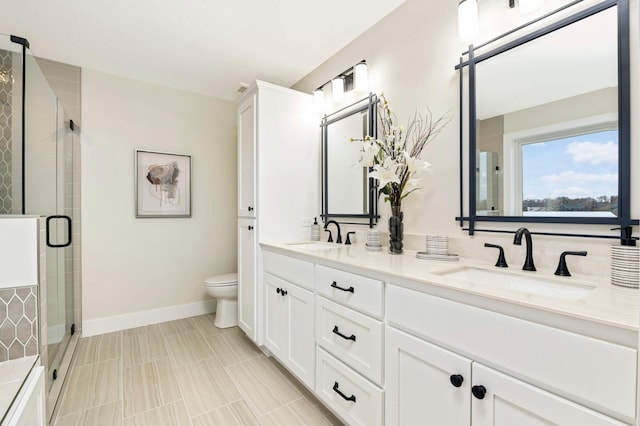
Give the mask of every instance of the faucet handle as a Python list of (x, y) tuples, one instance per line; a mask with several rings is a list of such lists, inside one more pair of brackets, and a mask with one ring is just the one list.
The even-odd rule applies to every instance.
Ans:
[(568, 255), (587, 256), (587, 251), (564, 251), (560, 256), (559, 263), (556, 270), (553, 274), (560, 276), (571, 276), (567, 266), (565, 257)]
[(497, 267), (508, 267), (504, 253), (504, 250), (502, 246), (488, 243), (485, 243), (484, 246), (487, 247), (494, 248), (498, 248), (499, 250), (499, 254), (498, 259), (495, 265)]
[(329, 236), (327, 242), (333, 242), (333, 238), (332, 235), (331, 230), (325, 229), (325, 232), (329, 232)]
[(357, 233), (354, 231), (349, 231), (351, 232), (347, 232), (346, 241), (345, 240), (345, 245), (350, 245), (352, 244), (350, 239), (350, 235)]

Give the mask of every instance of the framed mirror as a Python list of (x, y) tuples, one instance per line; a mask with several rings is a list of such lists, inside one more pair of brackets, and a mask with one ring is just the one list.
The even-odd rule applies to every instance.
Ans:
[(468, 60), (460, 59), (461, 92), (463, 88), (463, 73), (468, 79), (468, 153), (465, 160), (461, 154), (461, 167), (466, 168), (468, 177), (468, 205), (461, 208), (461, 222), (468, 221), (471, 235), (477, 221), (607, 224), (625, 227), (638, 222), (630, 219), (630, 120), (629, 19), (628, 0), (609, 0), (572, 14), (546, 25), (528, 33), (496, 47), (499, 38), (465, 52)]
[(321, 123), (322, 135), (322, 182), (323, 186), (322, 195), (322, 219), (327, 220), (332, 219), (347, 223), (374, 225), (377, 220), (377, 194), (374, 179), (367, 177), (369, 169), (357, 165), (360, 157), (361, 143), (351, 142), (352, 138), (362, 138), (368, 135), (376, 138), (376, 106), (378, 101), (375, 95), (371, 95), (330, 115), (324, 115)]

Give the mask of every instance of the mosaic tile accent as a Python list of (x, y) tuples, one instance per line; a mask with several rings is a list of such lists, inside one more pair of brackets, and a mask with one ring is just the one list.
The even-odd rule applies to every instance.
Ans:
[(0, 362), (38, 354), (38, 330), (37, 297), (37, 286), (4, 289), (0, 290)]
[(5, 77), (0, 79), (0, 214), (9, 214), (13, 212), (12, 208), (13, 204), (12, 195), (12, 93), (13, 85), (11, 76), (12, 70), (12, 53), (4, 50), (0, 50), (0, 76)]

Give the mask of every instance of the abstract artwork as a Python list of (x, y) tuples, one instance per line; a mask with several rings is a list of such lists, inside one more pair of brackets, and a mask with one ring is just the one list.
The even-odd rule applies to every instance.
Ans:
[(140, 150), (136, 150), (136, 196), (137, 202), (136, 217), (140, 218), (149, 217), (191, 217), (191, 156)]

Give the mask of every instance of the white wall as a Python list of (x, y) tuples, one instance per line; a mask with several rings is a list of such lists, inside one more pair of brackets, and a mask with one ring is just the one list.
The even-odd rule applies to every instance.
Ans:
[[(82, 239), (83, 324), (85, 335), (138, 325), (166, 315), (186, 314), (200, 307), (205, 310), (210, 300), (203, 287), (203, 279), (211, 275), (236, 271), (236, 178), (235, 105), (230, 102), (139, 82), (85, 69), (82, 78)], [(134, 189), (134, 153), (137, 149), (187, 154), (192, 156), (192, 218), (135, 218)], [(172, 308), (185, 305), (188, 309), (176, 310)]]
[[(293, 86), (293, 88), (310, 93), (316, 87), (363, 59), (367, 60), (372, 91), (384, 93), (401, 123), (416, 111), (425, 111), (428, 106), (436, 117), (448, 112), (454, 118), (441, 135), (423, 152), (423, 158), (433, 163), (432, 172), (424, 175), (421, 191), (411, 195), (403, 201), (406, 240), (411, 244), (411, 235), (438, 234), (461, 238), (458, 254), (469, 254), (464, 250), (474, 250), (495, 262), (494, 253), (482, 248), (481, 242), (489, 240), (504, 244), (506, 249), (513, 251), (514, 263), (519, 263), (522, 249), (511, 244), (511, 236), (496, 234), (477, 234), (477, 238), (468, 238), (454, 218), (459, 215), (459, 112), (459, 74), (453, 68), (459, 61), (460, 54), (467, 49), (466, 44), (460, 41), (457, 32), (457, 1), (440, 1), (409, 0)], [(489, 39), (564, 4), (569, 1), (547, 1), (543, 9), (533, 14), (523, 15), (509, 8), (505, 0), (479, 1), (481, 32), (476, 44)], [(638, 72), (638, 0), (630, 0), (631, 9), (632, 119), (632, 164), (637, 167), (639, 139), (638, 128), (639, 79)], [(576, 240), (536, 237), (537, 242), (543, 242), (566, 249), (590, 247), (605, 259), (609, 245), (617, 240), (580, 239)], [(552, 269), (556, 267), (558, 250), (555, 246), (540, 257), (540, 264)], [(592, 227), (570, 226), (551, 227), (554, 232), (594, 233)], [(383, 216), (379, 228), (385, 232), (389, 207), (381, 201), (380, 212)], [(637, 196), (631, 213), (635, 216), (640, 215)], [(597, 262), (575, 262), (586, 268), (601, 264)], [(505, 224), (501, 228), (514, 231), (518, 224)], [(535, 224), (528, 227), (534, 231), (549, 230)], [(608, 273), (606, 268), (594, 268), (595, 273)], [(631, 182), (636, 182), (638, 177), (637, 168)], [(596, 1), (586, 0), (590, 5)]]

